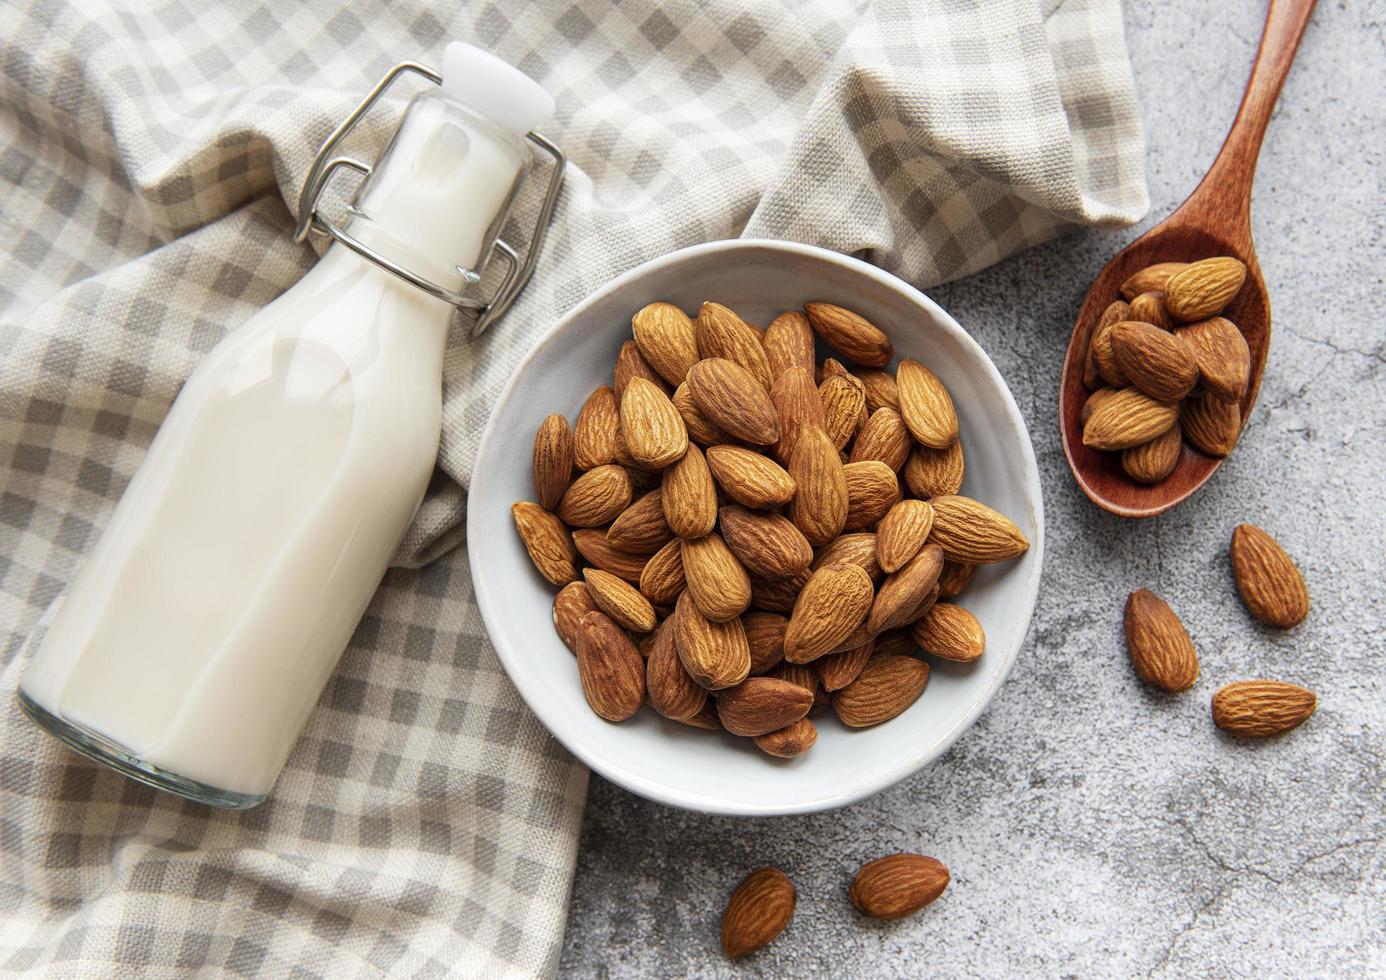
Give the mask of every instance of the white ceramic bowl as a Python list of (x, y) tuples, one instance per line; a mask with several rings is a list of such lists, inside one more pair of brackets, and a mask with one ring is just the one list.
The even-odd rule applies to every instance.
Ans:
[[(468, 540), (475, 593), (494, 647), (522, 697), (550, 731), (587, 766), (634, 793), (673, 806), (719, 814), (764, 815), (810, 812), (846, 805), (907, 777), (944, 752), (979, 715), (1006, 677), (1024, 641), (1037, 595), (1043, 548), (1042, 502), (1036, 463), (1023, 419), (1004, 381), (986, 354), (945, 311), (903, 281), (858, 260), (819, 248), (777, 241), (730, 240), (689, 247), (653, 260), (615, 279), (569, 312), (525, 358), (500, 397), (484, 434), (469, 493)], [(964, 492), (1011, 516), (1029, 538), (1032, 547), (1019, 561), (982, 567), (959, 601), (979, 617), (988, 637), (985, 655), (973, 666), (934, 662), (927, 690), (910, 709), (884, 725), (864, 730), (848, 730), (829, 712), (814, 715), (820, 733), (815, 747), (798, 760), (779, 760), (763, 754), (747, 739), (690, 729), (644, 709), (625, 723), (611, 724), (594, 715), (584, 700), (573, 657), (551, 627), (553, 589), (533, 568), (512, 524), (509, 508), (515, 500), (534, 499), (530, 464), (533, 433), (547, 413), (561, 412), (573, 420), (591, 390), (609, 381), (616, 353), (630, 334), (631, 314), (650, 301), (669, 300), (692, 312), (706, 299), (721, 302), (758, 325), (809, 300), (826, 300), (858, 311), (889, 334), (898, 356), (914, 356), (937, 373), (950, 390), (959, 414), (966, 459)]]

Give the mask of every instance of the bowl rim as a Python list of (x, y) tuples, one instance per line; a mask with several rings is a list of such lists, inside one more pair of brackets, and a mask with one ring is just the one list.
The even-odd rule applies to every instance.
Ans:
[(710, 253), (763, 250), (793, 254), (843, 266), (927, 310), (938, 325), (973, 356), (1001, 392), (1006, 415), (1019, 437), (1025, 494), (1032, 506), (1034, 529), (1029, 551), (1034, 555), (1022, 584), (1025, 611), (1019, 622), (1020, 647), (994, 676), (989, 688), (944, 735), (924, 749), (835, 794), (771, 805), (721, 800), (648, 781), (642, 774), (610, 763), (567, 730), (560, 719), (552, 722), (533, 707), (529, 694), (511, 666), (511, 653), (491, 639), (504, 614), (470, 541), (479, 536), (473, 522), (483, 520), (469, 487), (466, 536), (473, 592), (493, 650), (526, 707), (564, 748), (590, 769), (631, 792), (658, 803), (693, 812), (731, 816), (785, 816), (837, 809), (871, 796), (911, 776), (944, 754), (990, 705), (1008, 677), (1028, 638), (1042, 574), (1044, 543), (1044, 505), (1036, 457), (1024, 418), (1006, 381), (984, 350), (947, 311), (911, 284), (861, 259), (817, 246), (780, 240), (747, 238), (718, 240), (680, 248), (644, 262), (604, 283), (558, 318), (520, 360), (494, 403), (478, 444), (477, 462), (487, 455), (508, 401), (515, 396), (526, 368), (576, 320), (609, 295), (655, 272)]

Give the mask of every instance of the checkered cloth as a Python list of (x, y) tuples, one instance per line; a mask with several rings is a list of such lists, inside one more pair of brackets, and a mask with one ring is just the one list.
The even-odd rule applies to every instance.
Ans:
[[(426, 504), (267, 805), (236, 815), (158, 794), (78, 758), (23, 720), (7, 693), (0, 711), (0, 971), (37, 969), (68, 976), (171, 975), (196, 969), (301, 976), (546, 974), (556, 967), (587, 776), (522, 706), (493, 656), (473, 604), (461, 531), (468, 474), (488, 406), (522, 354), (558, 315), (612, 275), (680, 245), (743, 234), (797, 239), (864, 256), (922, 286), (968, 273), (1072, 226), (1133, 221), (1145, 211), (1141, 136), (1116, 0), (712, 0), (430, 3), (419, 0), (206, 3), (193, 0), (41, 0), (0, 5), (0, 581), (0, 691), (13, 691), (28, 657), (25, 638), (80, 565), (190, 369), (226, 332), (293, 283), (316, 256), (289, 240), (298, 189), (318, 144), (368, 86), (403, 57), (436, 62), (447, 39), (468, 39), (519, 65), (555, 94), (559, 111), (548, 131), (571, 155), (569, 179), (538, 275), (513, 311), (479, 342), (456, 338), (447, 357), (441, 470)], [(363, 154), (377, 150), (393, 120), (385, 111), (362, 128)], [(523, 240), (532, 202), (507, 233)]]

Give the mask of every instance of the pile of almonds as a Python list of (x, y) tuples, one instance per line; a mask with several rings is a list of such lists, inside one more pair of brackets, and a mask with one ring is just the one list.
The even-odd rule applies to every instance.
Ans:
[[(810, 710), (827, 703), (850, 728), (876, 725), (899, 715), (924, 692), (930, 666), (917, 653), (965, 663), (981, 657), (986, 640), (977, 618), (954, 602), (981, 563), (1006, 561), (1025, 553), (1029, 543), (1014, 522), (979, 501), (958, 495), (965, 468), (957, 415), (949, 392), (926, 366), (906, 358), (892, 374), (893, 345), (880, 329), (852, 311), (821, 302), (781, 314), (763, 331), (718, 303), (704, 303), (695, 319), (671, 303), (654, 302), (638, 311), (615, 362), (613, 386), (593, 390), (571, 428), (564, 415), (548, 415), (534, 439), (533, 468), (537, 502), (520, 501), (511, 508), (520, 536), (540, 573), (560, 590), (554, 604), (555, 629), (575, 654), (582, 687), (592, 710), (609, 721), (627, 720), (646, 702), (672, 721), (751, 738), (774, 757), (797, 757), (817, 741)], [(815, 337), (846, 359), (815, 360)]]
[[(1309, 612), (1309, 595), (1301, 574), (1292, 559), (1267, 532), (1251, 524), (1241, 524), (1233, 531), (1230, 559), (1238, 591), (1252, 616), (1265, 625), (1287, 630), (1301, 622)], [(1196, 650), (1179, 616), (1159, 597), (1145, 588), (1130, 593), (1124, 611), (1124, 627), (1130, 660), (1138, 676), (1149, 685), (1171, 695), (1187, 690), (1198, 680), (1200, 667)], [(1314, 693), (1300, 686), (1279, 680), (1244, 680), (1223, 686), (1212, 697), (1212, 715), (1215, 726), (1236, 737), (1259, 738), (1283, 733), (1299, 726), (1311, 716), (1318, 705)]]
[[(913, 914), (931, 903), (940, 896), (951, 880), (947, 868), (934, 858), (903, 851), (876, 859), (861, 866), (847, 891), (851, 902), (863, 916), (884, 920), (896, 920)], [(779, 935), (792, 919), (797, 899), (795, 886), (786, 874), (776, 868), (764, 867), (751, 872), (731, 894), (723, 916), (721, 934), (723, 950), (728, 957), (735, 959), (760, 949)]]
[(1247, 272), (1244, 263), (1233, 257), (1213, 257), (1191, 263), (1165, 262), (1146, 267), (1125, 281), (1120, 288), (1122, 296), (1107, 307), (1091, 333), (1083, 371), (1083, 383), (1091, 393), (1081, 409), (1084, 445), (1099, 450), (1120, 452), (1123, 469), (1132, 480), (1150, 485), (1162, 481), (1175, 469), (1184, 441), (1209, 456), (1224, 457), (1233, 450), (1242, 428), (1240, 405), (1250, 379), (1250, 351), (1237, 325), (1219, 315), (1240, 291)]

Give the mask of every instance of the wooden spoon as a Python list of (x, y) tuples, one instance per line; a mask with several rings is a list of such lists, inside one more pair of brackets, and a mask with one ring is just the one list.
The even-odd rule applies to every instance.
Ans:
[(1108, 304), (1119, 297), (1122, 281), (1146, 266), (1163, 261), (1189, 261), (1226, 254), (1241, 259), (1249, 269), (1245, 284), (1223, 315), (1239, 326), (1251, 351), (1251, 372), (1248, 388), (1240, 407), (1244, 426), (1257, 397), (1269, 347), (1271, 328), (1269, 297), (1253, 246), (1250, 223), (1251, 193), (1256, 163), (1269, 118), (1313, 9), (1316, 0), (1271, 0), (1259, 48), (1238, 113), (1215, 161), (1199, 185), (1174, 213), (1121, 251), (1098, 275), (1081, 308), (1062, 369), (1059, 404), (1061, 436), (1066, 457), (1079, 487), (1094, 503), (1119, 516), (1138, 519), (1158, 515), (1182, 502), (1207, 481), (1223, 461), (1184, 445), (1174, 471), (1162, 482), (1152, 485), (1136, 483), (1123, 472), (1120, 452), (1100, 452), (1083, 445), (1079, 413), (1088, 393), (1081, 380), (1090, 334)]

